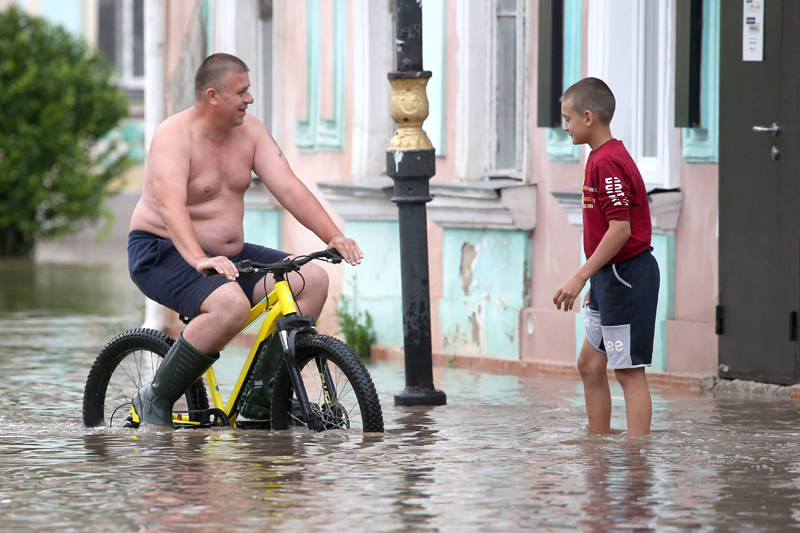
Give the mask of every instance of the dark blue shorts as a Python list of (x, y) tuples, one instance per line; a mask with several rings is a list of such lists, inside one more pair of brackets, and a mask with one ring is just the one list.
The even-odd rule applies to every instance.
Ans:
[[(174, 311), (188, 318), (193, 318), (200, 314), (200, 305), (215, 290), (229, 281), (222, 276), (205, 277), (186, 262), (180, 254), (172, 241), (144, 231), (134, 230), (129, 233), (128, 248), (129, 272), (132, 280), (145, 296)], [(271, 263), (279, 261), (291, 254), (261, 246), (245, 243), (241, 252), (230, 259), (234, 262), (246, 259), (264, 263)], [(255, 279), (236, 281), (253, 305), (254, 288), (264, 276)]]
[(595, 349), (607, 355), (610, 366), (615, 369), (651, 366), (654, 339), (656, 314), (660, 281), (659, 266), (649, 250), (620, 263), (604, 266), (591, 277), (590, 296), (585, 312), (586, 338)]

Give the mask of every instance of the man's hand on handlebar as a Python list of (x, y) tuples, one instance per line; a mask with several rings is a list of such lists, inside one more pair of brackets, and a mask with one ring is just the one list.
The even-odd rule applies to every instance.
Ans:
[(230, 281), (234, 281), (239, 277), (239, 273), (234, 263), (224, 256), (219, 256), (215, 257), (207, 258), (198, 261), (194, 268), (201, 273), (206, 269), (215, 271), (221, 275), (225, 276)]
[(329, 242), (327, 247), (328, 249), (335, 248), (346, 262), (353, 266), (360, 264), (363, 254), (357, 244), (353, 239), (347, 238), (343, 235), (339, 234), (334, 236)]

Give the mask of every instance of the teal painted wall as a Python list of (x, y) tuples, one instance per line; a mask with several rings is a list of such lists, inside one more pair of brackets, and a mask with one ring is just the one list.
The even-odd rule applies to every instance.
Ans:
[[(666, 371), (667, 333), (667, 321), (674, 318), (674, 281), (675, 259), (675, 246), (674, 235), (660, 234), (653, 234), (651, 242), (654, 249), (652, 252), (658, 263), (660, 271), (660, 286), (654, 338), (653, 361), (650, 369), (654, 371)], [(576, 358), (580, 351), (585, 337), (584, 315), (581, 308), (581, 312), (575, 316), (576, 334)], [(580, 299), (581, 305), (583, 301), (583, 294)], [(586, 257), (581, 255), (584, 262)]]
[(523, 231), (457, 229), (445, 228), (443, 238), (443, 297), (439, 305), (443, 351), (450, 353), (485, 355), (508, 359), (519, 359), (519, 313), (528, 303), (527, 289), (530, 276), (530, 233)]
[(281, 249), (281, 227), (282, 214), (280, 210), (264, 209), (245, 209), (243, 222), (245, 241), (250, 243), (257, 244), (271, 248), (277, 249)]
[(399, 226), (397, 221), (355, 221), (349, 220), (346, 227), (347, 235), (358, 243), (364, 254), (363, 262), (357, 267), (344, 266), (343, 295), (350, 300), (354, 312), (368, 311), (372, 319), (377, 343), (395, 346), (403, 346), (404, 342), (402, 310), (402, 295), (399, 244)]

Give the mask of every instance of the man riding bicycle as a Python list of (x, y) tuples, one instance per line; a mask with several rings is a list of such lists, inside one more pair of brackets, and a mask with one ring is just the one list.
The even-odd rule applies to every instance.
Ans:
[[(239, 281), (234, 262), (245, 258), (268, 264), (286, 257), (287, 253), (243, 242), (244, 195), (251, 183), (251, 172), (255, 173), (284, 208), (353, 266), (359, 264), (363, 254), (354, 240), (345, 237), (310, 190), (292, 171), (285, 157), (264, 125), (245, 111), (252, 102), (247, 65), (236, 56), (220, 53), (207, 57), (195, 74), (195, 105), (166, 119), (157, 129), (151, 141), (142, 196), (133, 212), (128, 242), (129, 268), (132, 280), (146, 296), (192, 320), (165, 357), (151, 384), (142, 388), (133, 398), (133, 406), (142, 424), (172, 426), (172, 404), (220, 357), (218, 352), (243, 328), (252, 307), (272, 290), (272, 282), (263, 279)], [(263, 418), (269, 411), (267, 387), (280, 359), (279, 343), (274, 341), (255, 370), (250, 390), (244, 398), (241, 414), (249, 418)], [(327, 297), (328, 277), (322, 268), (309, 263), (298, 273), (288, 274), (289, 281), (302, 275), (306, 287), (296, 299), (303, 312), (318, 319)], [(221, 276), (203, 277), (203, 269), (215, 269)]]

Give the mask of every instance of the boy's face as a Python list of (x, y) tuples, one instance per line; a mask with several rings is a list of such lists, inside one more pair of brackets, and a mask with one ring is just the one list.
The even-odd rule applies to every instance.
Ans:
[(561, 102), (561, 111), (564, 121), (563, 128), (571, 137), (573, 144), (578, 145), (587, 143), (589, 136), (589, 127), (593, 121), (590, 113), (586, 113), (580, 114), (573, 109), (571, 105), (571, 101), (569, 99)]

